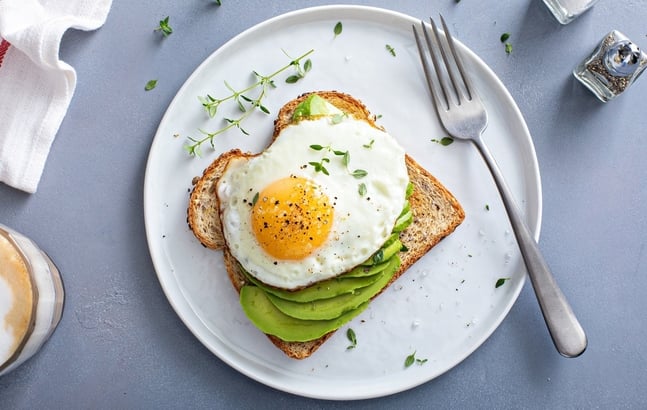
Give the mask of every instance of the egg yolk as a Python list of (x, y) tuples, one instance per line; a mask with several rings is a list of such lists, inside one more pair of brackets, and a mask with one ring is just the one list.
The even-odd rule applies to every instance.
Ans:
[(267, 186), (260, 192), (251, 212), (252, 229), (257, 240), (263, 249), (272, 257), (283, 260), (299, 260), (311, 254), (326, 241), (332, 226), (334, 208), (326, 194), (313, 182), (304, 178), (291, 176), (276, 181)]

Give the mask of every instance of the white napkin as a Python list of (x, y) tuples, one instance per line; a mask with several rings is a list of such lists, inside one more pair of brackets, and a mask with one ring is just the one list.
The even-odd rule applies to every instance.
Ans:
[(68, 28), (94, 30), (104, 24), (113, 0), (0, 0), (0, 181), (19, 189), (31, 193), (36, 192), (51, 145), (69, 106), (76, 84), (76, 73), (74, 68), (59, 59), (59, 47), (62, 36)]

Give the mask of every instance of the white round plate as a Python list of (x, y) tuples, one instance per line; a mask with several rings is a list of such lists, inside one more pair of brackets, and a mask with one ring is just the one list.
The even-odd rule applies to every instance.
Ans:
[[(162, 120), (150, 151), (145, 178), (144, 197), (146, 230), (150, 251), (160, 282), (172, 306), (193, 334), (224, 362), (259, 382), (293, 394), (326, 399), (358, 399), (387, 395), (417, 386), (438, 376), (462, 361), (488, 338), (508, 313), (524, 284), (526, 272), (499, 196), (485, 165), (473, 145), (457, 141), (447, 147), (436, 142), (445, 136), (434, 113), (410, 27), (420, 21), (396, 12), (361, 6), (327, 6), (300, 10), (273, 18), (240, 34), (212, 54), (194, 72), (175, 96)], [(465, 207), (466, 219), (461, 226), (409, 269), (400, 279), (374, 301), (364, 313), (342, 328), (310, 358), (301, 361), (289, 359), (247, 320), (225, 272), (221, 253), (202, 248), (186, 225), (186, 210), (191, 181), (221, 152), (234, 148), (258, 153), (270, 142), (274, 116), (282, 105), (305, 91), (332, 89), (345, 92), (362, 100), (372, 112), (381, 116), (379, 121), (418, 162), (440, 179)], [(531, 137), (516, 104), (493, 72), (471, 51), (459, 44), (489, 114), (489, 125), (484, 136), (533, 232), (538, 237), (541, 218), (541, 192), (539, 171)], [(268, 75), (312, 48), (312, 70), (295, 84), (284, 83), (291, 70), (279, 75), (264, 104), (272, 114), (254, 113), (242, 126), (250, 135), (232, 130), (215, 138), (215, 149), (206, 146), (200, 158), (189, 157), (182, 148), (188, 136), (200, 137), (199, 129), (214, 130), (223, 127), (223, 118), (239, 115), (234, 107), (221, 109), (219, 119), (209, 119), (196, 97), (208, 94), (219, 98), (229, 94), (223, 81), (240, 90), (254, 81), (252, 71)], [(351, 327), (357, 335), (357, 347), (349, 350), (346, 330)], [(416, 358), (426, 361), (405, 368), (405, 358), (414, 352)], [(494, 288), (498, 278), (509, 278), (502, 287)], [(343, 31), (335, 37), (334, 26), (341, 21)], [(387, 44), (395, 50), (395, 57), (387, 49)]]

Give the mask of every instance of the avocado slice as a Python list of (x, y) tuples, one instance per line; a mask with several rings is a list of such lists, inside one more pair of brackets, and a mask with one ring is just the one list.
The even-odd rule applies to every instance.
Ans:
[(393, 233), (381, 248), (376, 252), (367, 260), (360, 266), (371, 266), (382, 262), (390, 259), (399, 252), (402, 248), (402, 243), (399, 239), (399, 233)]
[(295, 108), (292, 118), (293, 121), (297, 121), (308, 118), (322, 116), (329, 116), (343, 114), (338, 108), (331, 104), (323, 98), (316, 94), (311, 94)]
[(402, 231), (412, 223), (413, 219), (413, 213), (409, 201), (406, 201), (405, 206), (400, 214), (396, 220), (394, 225), (393, 232), (398, 233)]
[(369, 300), (383, 289), (388, 284), (400, 265), (400, 258), (396, 255), (389, 260), (389, 266), (379, 275), (379, 279), (371, 285), (357, 289), (351, 293), (346, 293), (332, 298), (316, 300), (309, 302), (301, 303), (282, 299), (271, 294), (267, 294), (268, 299), (276, 306), (276, 308), (285, 314), (292, 317), (305, 320), (330, 320), (341, 316), (347, 312), (351, 311)]
[[(367, 269), (366, 274), (355, 276), (346, 276), (347, 274), (319, 282), (300, 290), (292, 291), (276, 288), (265, 284), (257, 279), (240, 267), (247, 279), (255, 285), (259, 287), (267, 293), (282, 299), (297, 302), (311, 302), (315, 300), (330, 298), (347, 293), (351, 293), (357, 289), (368, 286), (378, 280), (380, 272), (386, 268), (387, 263), (385, 263), (374, 269)], [(373, 272), (370, 276), (368, 273), (372, 270)]]
[(339, 276), (340, 279), (354, 278), (359, 277), (368, 276), (372, 276), (377, 274), (383, 271), (388, 265), (388, 261), (384, 262), (367, 266), (360, 265), (345, 273)]
[(240, 297), (240, 302), (245, 313), (255, 326), (264, 333), (276, 336), (285, 341), (303, 342), (316, 339), (340, 327), (358, 315), (368, 306), (367, 302), (348, 312), (334, 319), (328, 320), (302, 320), (285, 315), (272, 304), (263, 290), (256, 286), (246, 285), (241, 288)]

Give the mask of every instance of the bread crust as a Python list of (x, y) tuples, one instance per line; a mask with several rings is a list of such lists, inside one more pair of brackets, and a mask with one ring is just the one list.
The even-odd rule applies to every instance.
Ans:
[[(465, 217), (463, 208), (454, 196), (430, 173), (407, 154), (405, 160), (410, 180), (415, 189), (409, 200), (414, 217), (412, 222), (400, 235), (400, 239), (408, 250), (400, 254), (401, 262), (400, 267), (386, 287), (381, 292), (387, 288), (442, 239), (451, 233), (461, 224)], [(222, 231), (218, 200), (216, 194), (217, 182), (233, 159), (250, 158), (258, 154), (244, 153), (237, 149), (223, 153), (206, 168), (201, 176), (194, 179), (187, 212), (187, 221), (196, 238), (207, 248), (222, 249), (226, 271), (233, 286), (238, 293), (247, 282), (236, 261), (227, 248)], [(375, 128), (384, 129), (375, 123), (375, 116), (371, 114), (361, 101), (349, 95), (335, 91), (315, 91), (319, 95), (344, 112), (356, 119), (365, 121)], [(336, 332), (333, 331), (317, 339), (306, 342), (286, 342), (275, 336), (267, 335), (271, 342), (291, 358), (302, 359), (309, 357)], [(278, 137), (283, 129), (292, 123), (292, 114), (299, 103), (312, 93), (306, 93), (285, 104), (280, 110), (274, 123), (274, 131), (272, 141)]]

